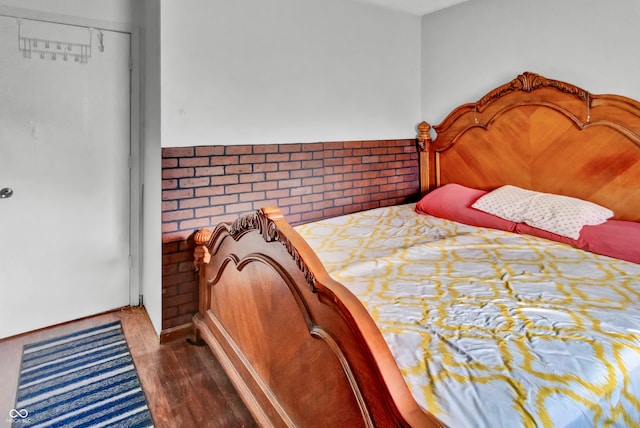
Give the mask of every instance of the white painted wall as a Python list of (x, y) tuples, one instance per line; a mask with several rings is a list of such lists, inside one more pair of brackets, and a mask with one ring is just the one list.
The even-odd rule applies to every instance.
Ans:
[(363, 4), (339, 0), (181, 0), (161, 0), (162, 90), (162, 146), (217, 145), (411, 138), (420, 115), (420, 17)]
[(475, 101), (493, 88), (514, 78), (524, 71), (536, 72), (546, 77), (573, 83), (593, 93), (612, 93), (640, 99), (640, 3), (635, 0), (602, 1), (598, 0), (475, 0), (422, 17), (422, 118), (433, 124), (440, 123), (451, 110), (462, 103)]
[(141, 132), (142, 150), (142, 181), (143, 185), (142, 206), (142, 249), (141, 280), (144, 297), (144, 305), (158, 335), (162, 329), (162, 266), (161, 173), (161, 96), (160, 31), (160, 0), (130, 0), (135, 2), (134, 14), (141, 29), (141, 74), (142, 78), (141, 91), (141, 100), (143, 115), (143, 123)]

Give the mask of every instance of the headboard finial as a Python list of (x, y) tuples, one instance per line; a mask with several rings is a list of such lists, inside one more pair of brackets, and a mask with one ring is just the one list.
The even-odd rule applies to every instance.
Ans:
[(431, 143), (431, 137), (429, 131), (431, 127), (426, 121), (422, 121), (417, 127), (419, 132), (417, 137), (420, 150), (423, 151), (427, 150), (429, 143)]
[(212, 231), (205, 228), (197, 231), (194, 235), (194, 241), (196, 246), (194, 250), (194, 267), (197, 272), (204, 264), (208, 264), (211, 258), (211, 254), (207, 246), (208, 242), (212, 235)]

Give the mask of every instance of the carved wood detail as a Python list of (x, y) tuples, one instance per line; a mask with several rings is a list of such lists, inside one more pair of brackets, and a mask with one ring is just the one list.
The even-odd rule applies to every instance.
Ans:
[(229, 229), (229, 233), (236, 241), (244, 234), (253, 230), (258, 231), (266, 242), (278, 242), (282, 244), (294, 260), (297, 266), (303, 274), (308, 284), (311, 288), (312, 292), (317, 293), (315, 274), (309, 268), (296, 248), (283, 234), (281, 234), (274, 219), (283, 219), (281, 212), (276, 208), (263, 208), (252, 214), (246, 215), (236, 220)]
[(431, 143), (431, 139), (429, 131), (431, 127), (426, 121), (422, 121), (417, 127), (419, 132), (417, 138), (420, 151), (424, 151), (428, 149), (428, 145)]
[(435, 177), (435, 151), (430, 134), (431, 125), (425, 121), (423, 121), (417, 127), (419, 132), (417, 138), (418, 144), (420, 192), (423, 195), (434, 189), (436, 184)]
[(202, 265), (210, 263), (211, 258), (211, 254), (208, 249), (207, 244), (211, 238), (212, 234), (211, 230), (207, 229), (201, 229), (194, 234), (194, 241), (196, 246), (194, 250), (194, 266), (196, 271), (199, 271)]
[(332, 336), (322, 328), (318, 326), (314, 326), (310, 331), (311, 335), (324, 341), (336, 356), (341, 365), (353, 392), (364, 421), (366, 427), (371, 428), (375, 427), (372, 417), (367, 408), (366, 401), (363, 396), (362, 392), (359, 387), (357, 381), (348, 361), (341, 349)]
[(487, 104), (513, 91), (520, 91), (529, 92), (544, 87), (554, 88), (562, 92), (573, 95), (584, 101), (589, 102), (589, 92), (572, 84), (556, 80), (546, 78), (538, 74), (530, 72), (525, 72), (518, 76), (510, 82), (503, 85), (489, 92), (476, 103), (477, 107), (481, 109)]

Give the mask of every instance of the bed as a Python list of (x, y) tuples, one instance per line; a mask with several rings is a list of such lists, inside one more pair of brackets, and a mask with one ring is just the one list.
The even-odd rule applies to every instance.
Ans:
[[(428, 123), (419, 124), (420, 203), (386, 207), (295, 227), (290, 226), (277, 208), (264, 208), (235, 222), (196, 232), (195, 264), (200, 276), (198, 313), (194, 317), (195, 335), (209, 345), (260, 426), (542, 426), (637, 425), (640, 421), (640, 267), (636, 260), (640, 223), (640, 102), (618, 95), (594, 95), (574, 85), (526, 72), (477, 100), (454, 109), (435, 130), (437, 136), (432, 142)], [(560, 236), (519, 221), (481, 215), (470, 204), (510, 187), (571, 198), (611, 210), (611, 216), (582, 228), (581, 237)]]

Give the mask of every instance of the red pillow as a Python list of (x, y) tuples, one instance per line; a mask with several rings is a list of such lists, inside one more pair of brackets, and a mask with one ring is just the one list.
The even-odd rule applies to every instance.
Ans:
[(594, 226), (586, 226), (582, 229), (579, 241), (581, 242), (580, 248), (596, 253), (640, 264), (640, 223), (628, 221), (613, 220), (609, 220), (602, 224)]
[(613, 220), (609, 220), (599, 225), (585, 226), (581, 229), (579, 240), (575, 240), (533, 227), (523, 223), (516, 224), (516, 233), (526, 234), (569, 244), (587, 251), (628, 261), (640, 264), (640, 223), (627, 221)]
[(460, 184), (447, 184), (430, 192), (421, 199), (417, 204), (415, 209), (418, 214), (429, 214), (438, 217), (474, 226), (491, 228), (514, 232), (516, 227), (516, 223), (472, 208), (471, 205), (479, 198), (488, 192), (487, 191), (469, 188), (461, 185)]

